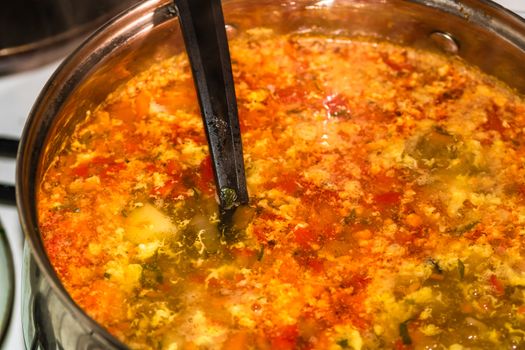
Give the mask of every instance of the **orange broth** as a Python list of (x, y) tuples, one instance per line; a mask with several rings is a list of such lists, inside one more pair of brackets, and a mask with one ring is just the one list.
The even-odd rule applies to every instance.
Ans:
[(46, 172), (38, 194), (40, 228), (49, 257), (67, 291), (88, 314), (133, 349), (516, 349), (525, 347), (525, 142), (525, 103), (520, 95), (460, 60), (384, 42), (302, 35), (283, 35), (258, 27), (238, 36), (230, 42), (251, 204), (236, 211), (233, 228), (219, 230), (215, 189), (205, 137), (186, 55), (176, 56), (148, 69), (109, 95), (103, 103), (88, 113)]

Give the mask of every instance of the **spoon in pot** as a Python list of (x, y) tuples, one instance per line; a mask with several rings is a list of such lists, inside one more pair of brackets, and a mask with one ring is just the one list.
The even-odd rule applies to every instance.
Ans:
[(248, 203), (240, 130), (231, 63), (224, 21), (220, 0), (173, 0), (176, 6), (184, 40), (192, 71), (205, 128), (211, 157), (217, 191), (221, 216), (221, 221), (223, 225), (230, 220), (236, 208), (240, 205)]

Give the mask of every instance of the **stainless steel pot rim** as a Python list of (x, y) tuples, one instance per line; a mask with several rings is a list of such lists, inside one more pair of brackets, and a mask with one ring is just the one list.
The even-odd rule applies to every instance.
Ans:
[(5, 231), (1, 223), (0, 224), (0, 286), (3, 286), (0, 289), (0, 347), (7, 332), (10, 322), (13, 307), (15, 287), (14, 274), (14, 267), (12, 254), (9, 243), (7, 239)]
[[(16, 184), (17, 203), (22, 227), (27, 236), (36, 263), (60, 299), (73, 314), (91, 330), (91, 334), (99, 333), (108, 345), (118, 349), (126, 349), (127, 347), (91, 318), (74, 302), (60, 282), (46, 254), (40, 235), (35, 201), (36, 193), (37, 164), (43, 153), (42, 147), (34, 147), (35, 140), (43, 140), (51, 126), (52, 118), (47, 118), (43, 124), (39, 119), (47, 115), (46, 107), (58, 112), (61, 104), (67, 99), (67, 95), (90, 71), (96, 64), (119, 46), (123, 45), (136, 34), (156, 24), (154, 18), (161, 9), (163, 21), (173, 18), (176, 13), (170, 0), (149, 0), (137, 5), (107, 23), (89, 38), (63, 62), (47, 83), (37, 100), (31, 112), (23, 132), (18, 154)], [(497, 23), (492, 30), (525, 51), (525, 21), (515, 14), (489, 0), (476, 0), (482, 9), (488, 10), (512, 24), (508, 27), (501, 26), (500, 23), (483, 11), (476, 11), (455, 0), (406, 0), (406, 1), (449, 13), (478, 25), (489, 16), (489, 23)], [(111, 41), (102, 39), (111, 31)], [(52, 104), (48, 101), (50, 96), (54, 96)], [(514, 30), (514, 26), (519, 27), (522, 32)]]

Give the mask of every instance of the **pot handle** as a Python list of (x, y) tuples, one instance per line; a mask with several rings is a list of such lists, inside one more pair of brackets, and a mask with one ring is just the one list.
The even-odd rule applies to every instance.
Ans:
[[(6, 158), (10, 158), (14, 159), (16, 158), (19, 142), (18, 140), (11, 139), (2, 137), (0, 140), (0, 157)], [(15, 189), (14, 185), (0, 183), (0, 204), (12, 205), (15, 206), (16, 204), (16, 196)]]

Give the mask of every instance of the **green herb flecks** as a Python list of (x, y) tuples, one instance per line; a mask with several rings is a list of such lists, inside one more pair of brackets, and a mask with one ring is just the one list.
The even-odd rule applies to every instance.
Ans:
[(264, 248), (265, 248), (263, 244), (258, 252), (257, 257), (258, 262), (259, 261), (261, 261), (264, 255)]
[(357, 214), (355, 208), (353, 208), (349, 214), (342, 220), (344, 220), (344, 224), (348, 224), (347, 225), (355, 223), (357, 216)]
[(408, 329), (408, 323), (412, 320), (407, 320), (399, 324), (399, 333), (401, 338), (404, 345), (408, 345), (412, 344), (412, 340), (409, 334)]
[(238, 206), (238, 203), (236, 202), (238, 197), (236, 191), (233, 189), (225, 187), (226, 188), (221, 188), (220, 193), (220, 200), (223, 205), (223, 209), (227, 210), (231, 209), (236, 206)]
[(285, 113), (289, 115), (292, 114), (299, 114), (304, 111), (302, 110), (304, 109), (289, 109), (291, 110), (287, 110)]
[(458, 235), (461, 235), (465, 233), (470, 231), (476, 227), (480, 222), (481, 221), (477, 220), (456, 228), (453, 232), (454, 233)]
[(427, 261), (432, 267), (434, 272), (438, 274), (442, 274), (443, 272), (443, 270), (439, 264), (438, 261), (431, 258), (430, 257)]
[(155, 258), (155, 262), (142, 264), (142, 271), (140, 280), (143, 287), (148, 288), (155, 288), (159, 284), (163, 283), (163, 276), (162, 272), (158, 266)]
[(461, 280), (463, 280), (465, 272), (465, 266), (463, 262), (459, 259), (458, 260), (458, 267), (457, 265), (459, 275)]
[(350, 347), (347, 339), (341, 339), (336, 342), (341, 348), (345, 349), (349, 349)]

